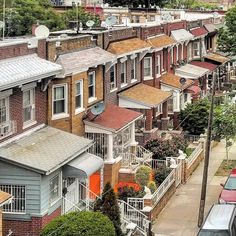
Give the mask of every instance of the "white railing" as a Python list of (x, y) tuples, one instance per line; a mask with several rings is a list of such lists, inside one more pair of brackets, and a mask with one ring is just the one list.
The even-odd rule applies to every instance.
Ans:
[(200, 142), (198, 145), (188, 158), (186, 160), (187, 164), (187, 168), (189, 168), (194, 162), (202, 151), (203, 150), (202, 145)]
[(81, 209), (77, 206), (77, 205), (66, 198), (64, 197), (62, 197), (62, 205), (63, 203), (62, 209), (62, 213), (65, 214), (70, 212), (79, 211), (79, 212), (83, 210)]
[(138, 145), (136, 148), (136, 157), (139, 158), (141, 159), (139, 160), (145, 161), (151, 158), (153, 154), (151, 154), (153, 153), (143, 147)]
[(120, 209), (121, 218), (122, 222), (129, 223), (133, 223), (137, 225), (137, 229), (142, 235), (146, 236), (148, 232), (149, 228), (150, 221), (149, 221), (147, 216), (132, 206), (128, 204), (124, 201), (122, 200), (118, 200), (118, 202)]
[(139, 161), (133, 153), (123, 153), (119, 155), (122, 156), (121, 167), (123, 168), (127, 168), (136, 169), (139, 165), (140, 164)]
[(166, 160), (152, 159), (151, 162), (151, 166), (152, 170), (155, 170), (153, 171), (157, 170), (160, 166), (166, 166)]
[(152, 203), (154, 207), (160, 200), (167, 191), (171, 186), (175, 180), (175, 169), (173, 169), (170, 173), (165, 179), (162, 183), (154, 193), (152, 196)]
[(127, 204), (128, 204), (138, 210), (143, 210), (144, 206), (144, 199), (142, 198), (127, 198)]
[(197, 135), (185, 134), (184, 137), (186, 139), (190, 142), (196, 142), (200, 139), (200, 135)]

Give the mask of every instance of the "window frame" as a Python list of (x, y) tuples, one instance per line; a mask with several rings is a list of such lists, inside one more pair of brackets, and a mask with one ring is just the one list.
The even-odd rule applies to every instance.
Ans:
[[(143, 68), (144, 80), (148, 80), (153, 79), (152, 70), (153, 69), (152, 66), (153, 61), (152, 63), (152, 57), (150, 56), (148, 57), (144, 57)], [(150, 70), (149, 75), (145, 75), (145, 69), (147, 69), (145, 66), (145, 60), (149, 60), (150, 64)]]
[[(61, 173), (58, 173), (55, 175), (51, 178), (50, 177), (49, 184), (49, 202), (50, 206), (54, 205), (57, 201), (61, 199), (62, 195), (62, 182), (61, 175), (62, 177)], [(51, 192), (55, 190), (55, 187), (54, 189), (50, 189), (50, 185), (52, 180), (56, 178), (58, 178), (58, 185), (57, 187), (58, 191), (58, 195), (55, 199), (51, 199)]]
[(174, 47), (171, 47), (170, 52), (171, 60), (171, 64), (174, 64)]
[(189, 45), (188, 48), (188, 60), (192, 60), (193, 58), (193, 44), (191, 43), (187, 44)]
[[(75, 86), (75, 98), (74, 96), (75, 102), (75, 114), (77, 114), (84, 110), (83, 95), (83, 79), (76, 81)], [(80, 95), (81, 97), (81, 106), (79, 107), (77, 107), (76, 100), (76, 98)], [(80, 94), (78, 94), (77, 87), (78, 84), (80, 84)]]
[[(124, 62), (120, 63), (120, 75), (121, 83), (121, 87), (123, 87), (127, 85), (127, 64), (125, 60)], [(123, 77), (124, 81), (122, 83), (122, 74), (124, 78)]]
[[(199, 58), (200, 56), (200, 42), (198, 41), (194, 41), (193, 44), (193, 58)], [(195, 48), (195, 45), (197, 45), (197, 48)], [(195, 55), (195, 52), (197, 52), (197, 55)]]
[[(131, 60), (131, 83), (136, 82), (137, 81), (136, 74), (136, 58), (135, 58)], [(132, 72), (133, 70), (133, 74), (132, 76)]]
[(10, 106), (9, 101), (9, 96), (5, 97), (0, 97), (0, 109), (1, 107), (1, 101), (4, 100), (5, 100), (5, 108), (6, 106), (5, 110), (6, 116), (5, 114), (6, 118), (6, 121), (2, 122), (1, 115), (0, 118), (0, 126), (4, 126), (2, 125), (6, 124), (10, 122), (10, 109), (9, 104)]
[(161, 55), (157, 55), (156, 58), (156, 76), (159, 76), (157, 77), (161, 76)]
[[(116, 70), (116, 65), (112, 65), (110, 69), (109, 78), (109, 84), (110, 88), (109, 86), (110, 92), (116, 91), (114, 90), (117, 90), (117, 85)], [(113, 73), (114, 77), (113, 75), (114, 80), (115, 81), (111, 82), (111, 77), (112, 79), (111, 75), (113, 69)]]
[[(96, 95), (96, 75), (95, 71), (92, 71), (88, 73), (88, 103), (95, 102), (93, 101), (97, 100)], [(92, 83), (93, 89), (93, 96), (90, 96), (89, 91), (89, 87), (92, 85), (89, 85), (89, 78), (92, 74), (93, 81), (93, 85)]]

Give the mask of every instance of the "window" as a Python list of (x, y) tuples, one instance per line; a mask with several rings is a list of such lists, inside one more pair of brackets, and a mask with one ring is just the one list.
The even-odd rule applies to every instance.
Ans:
[(89, 96), (88, 96), (91, 101), (91, 98), (95, 98), (96, 97), (95, 90), (95, 72), (91, 72), (92, 73), (89, 73), (88, 88), (88, 92)]
[(127, 83), (126, 74), (126, 62), (120, 64), (121, 68), (120, 67), (121, 71), (121, 86), (123, 83), (123, 85)]
[(200, 46), (199, 42), (193, 42), (193, 56), (195, 57), (199, 57), (200, 55)]
[(136, 80), (136, 63), (135, 65), (136, 60), (134, 59), (132, 60), (131, 61), (131, 82)]
[(174, 98), (170, 99), (167, 101), (168, 111), (168, 113), (173, 113), (173, 101), (174, 103), (173, 99)]
[(160, 63), (161, 65), (160, 59), (160, 55), (158, 55), (156, 59), (156, 75), (160, 75), (161, 73), (160, 69), (161, 67)]
[(189, 43), (188, 46), (188, 60), (192, 60), (192, 43)]
[(176, 61), (180, 60), (179, 59), (179, 46), (177, 44), (176, 49)]
[(75, 109), (78, 110), (83, 108), (83, 81), (81, 80), (77, 82), (75, 86)]
[(3, 210), (4, 212), (13, 213), (25, 213), (26, 207), (26, 187), (22, 185), (0, 185), (0, 190), (1, 190), (10, 194), (13, 196), (12, 202), (3, 206)]
[(155, 21), (155, 16), (150, 16), (150, 21)]
[(116, 74), (115, 65), (111, 67), (110, 70), (110, 90), (112, 90), (116, 88)]
[(50, 181), (49, 186), (49, 200), (51, 205), (60, 198), (60, 176), (58, 173), (57, 175), (53, 177)]
[(9, 120), (9, 98), (3, 98), (1, 99), (0, 100), (0, 124), (3, 124), (8, 122)]
[(23, 91), (23, 119), (24, 123), (29, 123), (35, 120), (35, 90), (36, 89), (32, 88), (31, 89)]
[(184, 95), (184, 102), (187, 102), (188, 98), (188, 94), (186, 92)]
[(184, 60), (184, 44), (182, 44), (181, 47), (181, 60)]
[(171, 49), (171, 64), (175, 63), (174, 62), (174, 57), (173, 46)]
[(55, 115), (63, 113), (67, 113), (67, 85), (65, 84), (63, 85), (54, 85), (53, 88), (53, 114)]
[(144, 77), (152, 77), (152, 58), (150, 57), (145, 57), (144, 60)]

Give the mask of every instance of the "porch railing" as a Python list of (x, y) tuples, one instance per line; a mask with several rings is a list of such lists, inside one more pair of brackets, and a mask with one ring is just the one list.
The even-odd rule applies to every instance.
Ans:
[(157, 170), (160, 166), (166, 166), (166, 160), (152, 159), (150, 164), (153, 171)]
[(64, 197), (62, 197), (62, 212), (63, 214), (76, 211), (80, 211), (79, 212), (83, 210), (77, 206), (77, 205), (66, 198)]
[(138, 160), (134, 154), (132, 153), (121, 153), (120, 156), (122, 157), (121, 166), (123, 168), (127, 168), (136, 169), (139, 164), (140, 164)]
[(200, 139), (200, 135), (195, 135), (185, 134), (184, 137), (186, 139), (190, 142), (196, 142)]
[(137, 147), (136, 145), (136, 154), (137, 158), (143, 159), (143, 161), (145, 161), (151, 158), (153, 154), (151, 154), (153, 153), (143, 147), (138, 145)]
[(147, 216), (135, 208), (124, 201), (122, 200), (118, 200), (118, 202), (120, 209), (122, 223), (123, 222), (127, 223), (125, 224), (132, 223), (133, 223), (137, 225), (137, 229), (139, 232), (141, 234), (145, 236), (147, 235), (149, 228), (150, 221), (149, 221)]
[(202, 151), (203, 150), (202, 145), (200, 142), (198, 145), (188, 158), (186, 160), (187, 164), (187, 168), (189, 168), (197, 158), (198, 156)]
[(127, 198), (127, 201), (128, 205), (129, 205), (140, 211), (143, 210), (144, 206), (144, 199), (142, 198)]

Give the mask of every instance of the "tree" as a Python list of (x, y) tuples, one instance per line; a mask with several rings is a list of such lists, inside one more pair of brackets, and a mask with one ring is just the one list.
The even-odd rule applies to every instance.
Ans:
[(225, 22), (225, 26), (227, 27), (221, 28), (220, 28), (218, 36), (217, 45), (218, 43), (218, 49), (223, 52), (227, 53), (227, 54), (232, 56), (236, 55), (236, 6), (234, 6), (226, 13)]
[(76, 235), (83, 236), (115, 236), (115, 229), (113, 224), (110, 219), (106, 216), (99, 212), (73, 212), (58, 217), (53, 220), (48, 224), (44, 227), (40, 235), (41, 236), (49, 236), (47, 235), (56, 236), (78, 236)]
[(187, 131), (191, 134), (195, 135), (199, 135), (203, 133), (205, 133), (205, 128), (206, 130), (208, 122), (209, 106), (209, 101), (206, 99), (202, 99), (200, 100), (195, 102), (191, 104), (187, 104), (186, 108), (185, 109), (180, 111), (179, 117), (180, 121), (180, 124), (184, 131)]
[(102, 198), (97, 200), (94, 206), (94, 211), (99, 211), (101, 212), (109, 218), (113, 223), (115, 228), (116, 234), (116, 236), (122, 236), (123, 234), (121, 230), (121, 224), (119, 207), (116, 196), (113, 189), (110, 184), (111, 183), (107, 183), (104, 188), (102, 196)]
[(162, 7), (169, 1), (165, 0), (134, 0), (130, 1), (122, 0), (105, 0), (105, 3), (107, 3), (112, 6), (121, 6), (138, 7), (139, 5), (143, 6), (149, 2), (149, 4), (154, 5), (161, 7)]

